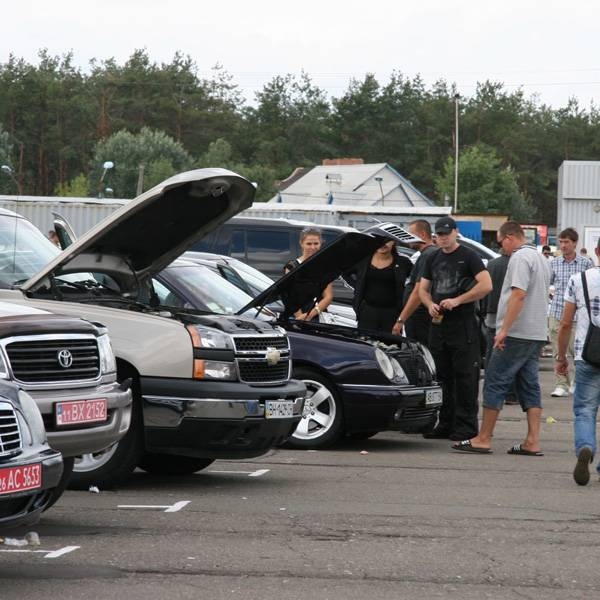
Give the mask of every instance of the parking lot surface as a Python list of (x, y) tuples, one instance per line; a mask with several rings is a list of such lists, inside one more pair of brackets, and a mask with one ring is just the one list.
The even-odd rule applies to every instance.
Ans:
[(573, 468), (571, 399), (550, 399), (553, 376), (548, 370), (541, 372), (545, 401), (542, 441), (545, 457), (510, 456), (505, 451), (523, 438), (526, 419), (518, 406), (506, 406), (497, 427), (492, 455), (461, 454), (451, 450), (449, 440), (426, 440), (416, 434), (384, 433), (364, 442), (349, 441), (325, 452), (278, 450), (253, 461), (220, 461), (194, 476), (160, 480), (137, 471), (129, 484), (115, 491), (67, 492), (34, 529), (40, 536), (41, 546), (15, 547), (0, 545), (0, 599), (74, 598), (279, 599), (478, 598), (527, 598), (568, 599), (597, 597), (600, 589), (596, 550), (600, 541), (600, 484), (595, 474), (587, 487), (575, 486), (571, 474)]

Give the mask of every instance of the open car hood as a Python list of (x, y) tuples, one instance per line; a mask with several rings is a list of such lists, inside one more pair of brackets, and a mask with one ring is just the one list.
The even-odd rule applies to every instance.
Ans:
[(378, 235), (349, 232), (341, 235), (304, 262), (284, 275), (271, 286), (266, 289), (237, 313), (241, 314), (252, 308), (258, 308), (272, 303), (293, 290), (298, 306), (294, 307), (286, 307), (292, 312), (301, 306), (312, 300), (315, 288), (324, 289), (327, 284), (354, 267), (362, 260), (372, 255), (376, 249), (383, 245), (389, 238)]
[(239, 212), (251, 206), (255, 191), (254, 186), (244, 178), (228, 170), (213, 168), (185, 172), (172, 177), (137, 197), (97, 225), (67, 248), (38, 273), (22, 285), (23, 291), (32, 291), (48, 282), (49, 276), (86, 272), (109, 275), (118, 281), (124, 290), (135, 290), (140, 283), (159, 272), (195, 242)]

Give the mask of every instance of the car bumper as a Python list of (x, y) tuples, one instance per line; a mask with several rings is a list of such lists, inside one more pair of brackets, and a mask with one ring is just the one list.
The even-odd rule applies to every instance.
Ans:
[(342, 390), (345, 415), (346, 432), (397, 430), (407, 432), (417, 432), (430, 425), (437, 413), (442, 402), (442, 387), (435, 385), (425, 387), (403, 386), (391, 385), (387, 386), (355, 385), (342, 385)]
[[(293, 380), (284, 385), (274, 386), (252, 386), (237, 382), (215, 382), (172, 379), (142, 378), (141, 382), (146, 443), (146, 449), (155, 452), (212, 458), (250, 458), (261, 455), (286, 441), (293, 432), (301, 418), (306, 390), (303, 383)], [(265, 402), (269, 400), (287, 400), (293, 403), (293, 416), (282, 418), (265, 418)]]
[[(43, 418), (50, 446), (60, 452), (66, 457), (78, 456), (82, 454), (97, 452), (106, 448), (123, 437), (128, 430), (131, 419), (131, 391), (128, 384), (115, 383), (100, 385), (94, 388), (83, 388), (76, 390), (68, 390), (67, 395), (64, 390), (27, 390), (37, 403)], [(57, 402), (89, 400), (106, 397), (107, 403), (107, 420), (101, 423), (77, 424), (61, 427), (57, 427), (55, 419), (55, 407)]]
[(58, 485), (63, 469), (63, 464), (61, 454), (49, 448), (42, 452), (23, 453), (14, 459), (1, 462), (1, 468), (29, 465), (40, 462), (42, 466), (42, 487), (35, 490), (24, 491), (0, 495), (0, 531), (14, 527), (31, 525), (37, 522), (49, 499), (51, 491)]

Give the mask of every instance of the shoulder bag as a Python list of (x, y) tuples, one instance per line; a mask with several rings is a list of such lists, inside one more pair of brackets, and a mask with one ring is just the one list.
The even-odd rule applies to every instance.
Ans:
[(585, 270), (581, 273), (585, 302), (589, 319), (589, 325), (582, 352), (582, 359), (594, 366), (600, 367), (600, 327), (593, 325), (589, 297), (586, 279)]

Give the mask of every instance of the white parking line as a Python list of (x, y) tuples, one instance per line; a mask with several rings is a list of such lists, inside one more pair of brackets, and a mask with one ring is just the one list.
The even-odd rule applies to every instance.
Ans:
[(44, 558), (48, 558), (52, 559), (60, 557), (66, 554), (74, 551), (80, 548), (80, 546), (67, 546), (54, 551), (37, 549), (39, 550), (19, 549), (0, 549), (0, 552), (9, 553), (38, 553), (45, 554)]
[(269, 472), (269, 469), (261, 469), (254, 471), (233, 471), (217, 470), (213, 470), (207, 471), (207, 473), (216, 474), (242, 474), (247, 475), (250, 477), (258, 477), (263, 475)]
[(118, 509), (140, 509), (159, 510), (170, 513), (179, 511), (190, 503), (192, 501), (179, 501), (171, 505), (118, 505)]

